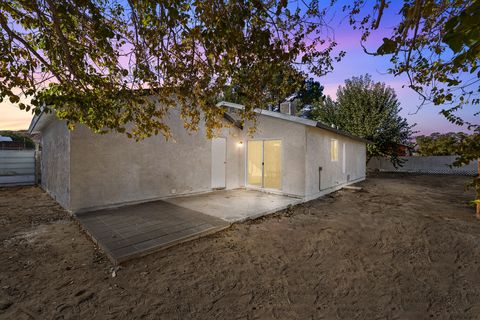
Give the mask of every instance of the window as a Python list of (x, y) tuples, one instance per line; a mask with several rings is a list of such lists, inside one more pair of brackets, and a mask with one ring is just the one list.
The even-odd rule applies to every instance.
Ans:
[(331, 139), (331, 161), (335, 161), (334, 162), (338, 161), (338, 140), (334, 139)]

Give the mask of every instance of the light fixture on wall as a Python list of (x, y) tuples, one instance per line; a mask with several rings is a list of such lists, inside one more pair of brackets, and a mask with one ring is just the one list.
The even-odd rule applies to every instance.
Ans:
[(237, 144), (238, 147), (242, 147), (243, 145), (243, 141), (239, 141)]

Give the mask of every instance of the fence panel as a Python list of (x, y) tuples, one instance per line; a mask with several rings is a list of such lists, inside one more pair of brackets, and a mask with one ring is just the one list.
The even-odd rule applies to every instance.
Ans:
[(406, 160), (402, 167), (395, 168), (387, 158), (376, 157), (370, 160), (367, 166), (369, 170), (378, 170), (382, 172), (399, 172), (414, 173), (437, 174), (468, 175), (478, 175), (478, 166), (477, 161), (472, 161), (467, 165), (460, 167), (449, 167), (455, 160), (457, 156), (429, 156), (423, 157), (417, 156), (415, 157), (402, 157), (400, 158)]
[(0, 186), (17, 185), (26, 185), (35, 183), (35, 150), (0, 150)]

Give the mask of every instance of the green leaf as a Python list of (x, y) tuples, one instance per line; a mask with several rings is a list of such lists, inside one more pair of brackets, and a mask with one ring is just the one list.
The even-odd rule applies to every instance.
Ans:
[(394, 41), (388, 38), (383, 38), (383, 43), (377, 50), (377, 54), (382, 55), (395, 53), (397, 49), (397, 42)]

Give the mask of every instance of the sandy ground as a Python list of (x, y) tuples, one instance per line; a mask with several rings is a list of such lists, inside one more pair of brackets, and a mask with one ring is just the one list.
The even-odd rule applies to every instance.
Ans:
[(112, 265), (62, 209), (38, 188), (0, 189), (0, 318), (7, 319), (339, 319), (480, 319), (480, 222), (475, 220), (473, 208), (466, 204), (472, 194), (464, 192), (465, 177), (383, 175), (371, 177), (362, 184), (364, 192), (342, 191), (263, 219), (236, 225), (221, 233), (174, 247), (128, 263), (120, 268), (112, 278)]

